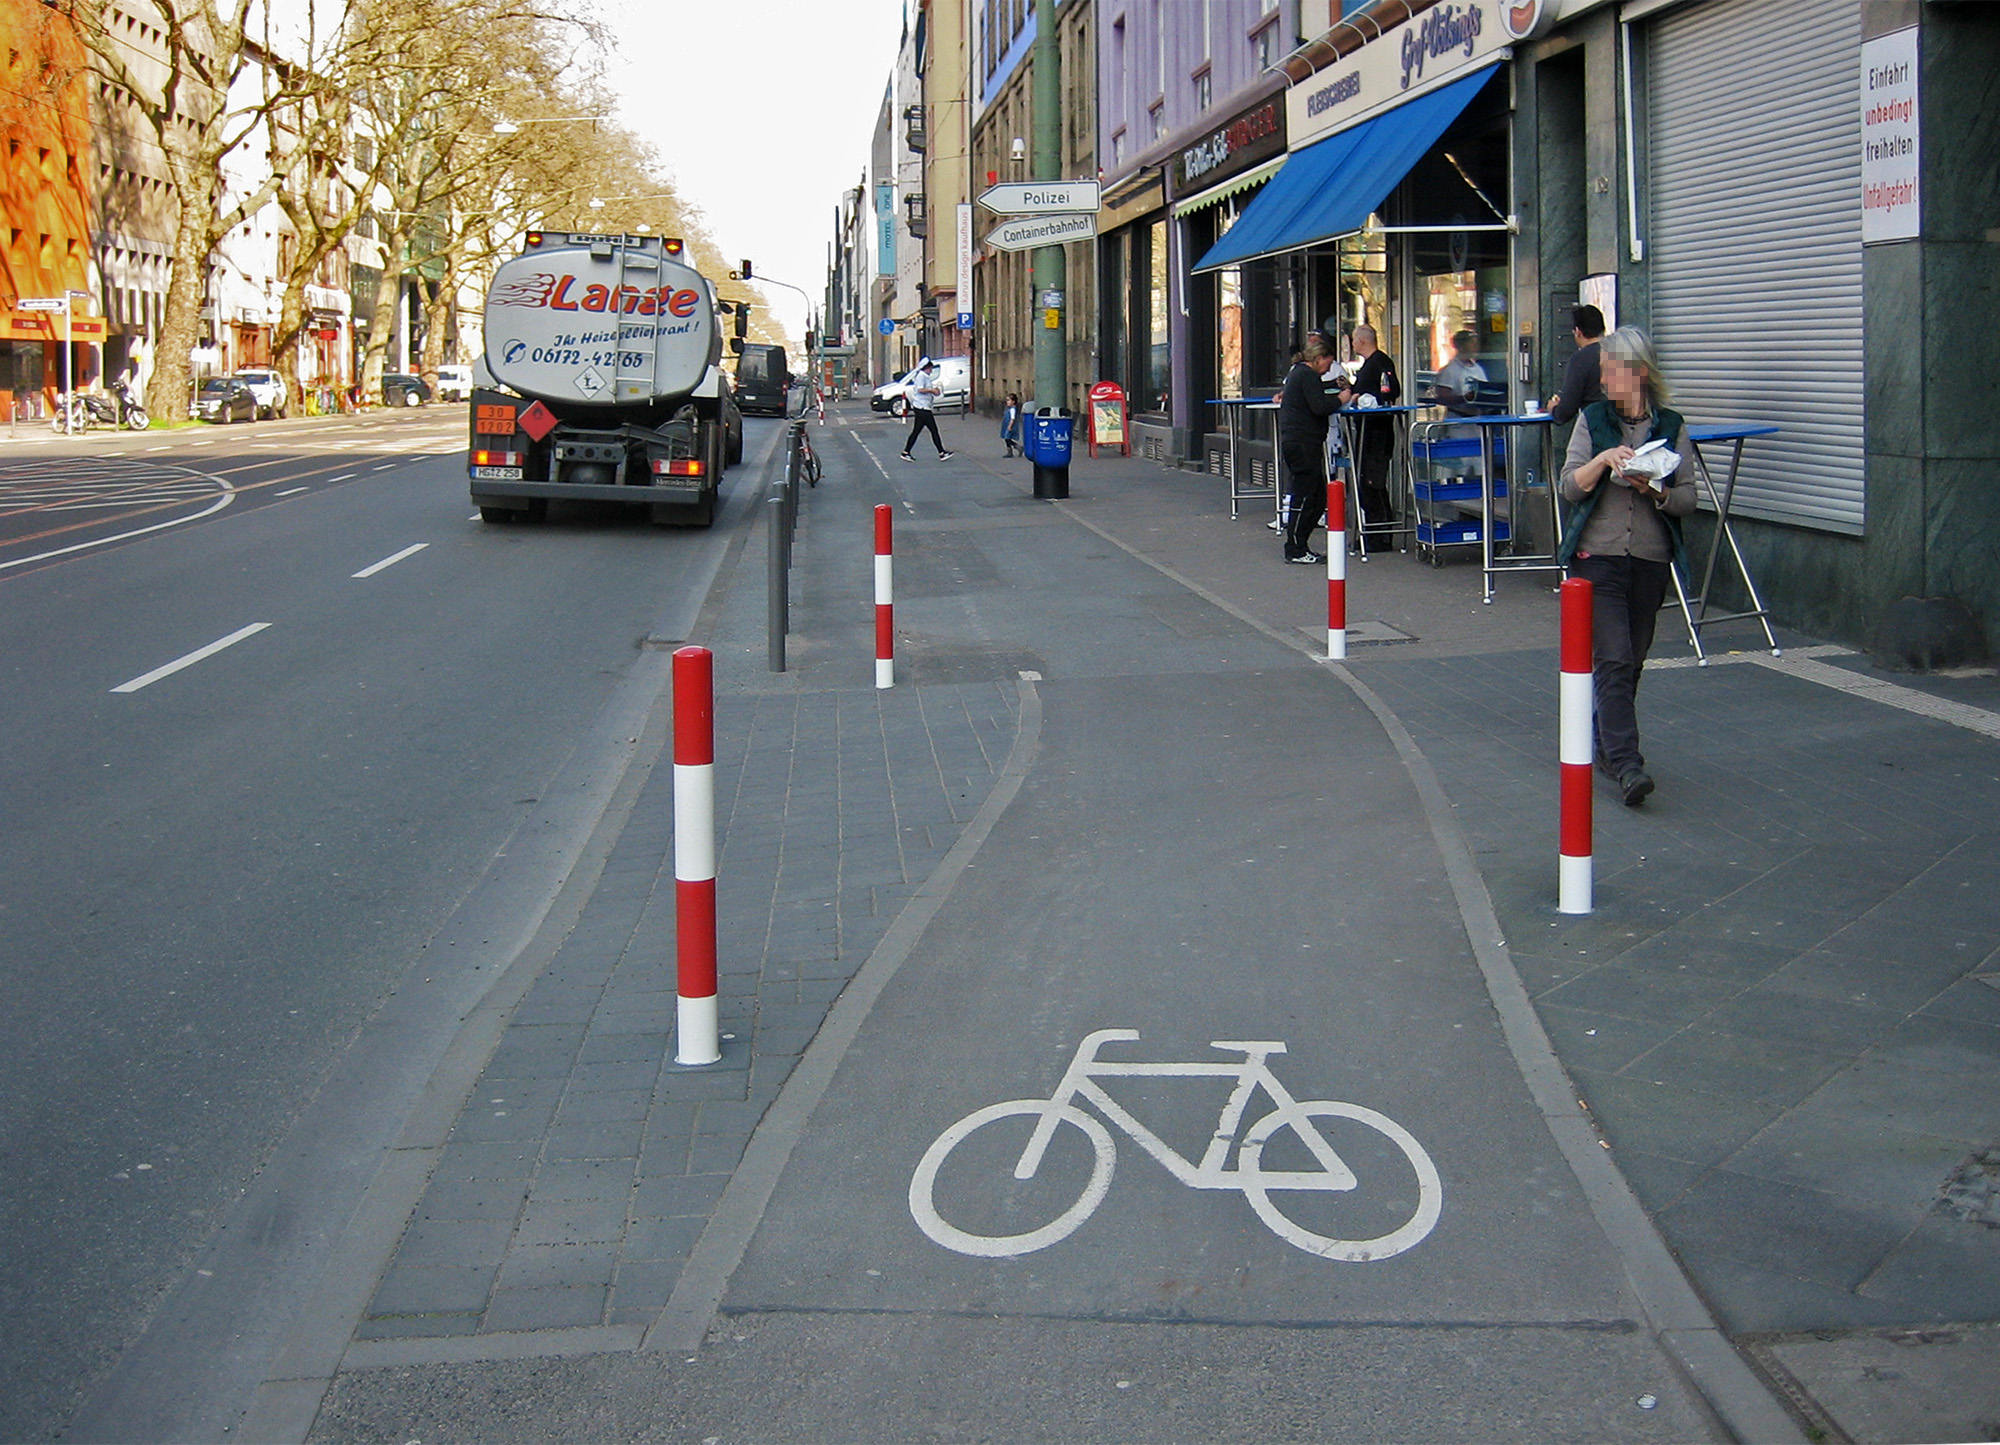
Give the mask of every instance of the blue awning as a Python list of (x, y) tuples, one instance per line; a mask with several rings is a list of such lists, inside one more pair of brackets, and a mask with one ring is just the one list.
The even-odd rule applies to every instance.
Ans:
[(1497, 69), (1496, 63), (1292, 154), (1226, 233), (1193, 268), (1194, 275), (1297, 249), (1358, 231), (1415, 164), (1433, 146)]

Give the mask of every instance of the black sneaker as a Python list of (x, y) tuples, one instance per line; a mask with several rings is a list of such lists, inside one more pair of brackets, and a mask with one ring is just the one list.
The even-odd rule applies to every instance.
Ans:
[(1309, 551), (1296, 556), (1289, 556), (1284, 559), (1288, 564), (1301, 565), (1316, 565), (1323, 564), (1326, 560), (1324, 556)]
[(938, 460), (942, 461), (949, 460), (957, 454), (953, 451), (941, 451), (938, 455)]
[(1654, 780), (1642, 769), (1634, 768), (1623, 775), (1619, 781), (1624, 803), (1628, 806), (1638, 806), (1655, 790)]

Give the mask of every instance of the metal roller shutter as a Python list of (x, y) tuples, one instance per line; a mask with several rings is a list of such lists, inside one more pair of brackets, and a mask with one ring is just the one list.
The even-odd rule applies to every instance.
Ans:
[(1662, 14), (1648, 29), (1651, 232), (1647, 239), (1655, 339), (1678, 408), (1694, 422), (1763, 421), (1782, 426), (1782, 436), (1746, 446), (1733, 512), (1851, 534), (1864, 531), (1863, 329), (1858, 84), (1861, 6), (1853, 0), (1711, 0)]

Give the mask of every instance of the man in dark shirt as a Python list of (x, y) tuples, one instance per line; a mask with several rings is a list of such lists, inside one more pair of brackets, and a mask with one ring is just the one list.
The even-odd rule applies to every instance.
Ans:
[(1572, 308), (1573, 332), (1578, 348), (1566, 364), (1559, 391), (1550, 401), (1549, 414), (1557, 425), (1568, 425), (1583, 407), (1606, 399), (1601, 383), (1599, 342), (1605, 333), (1605, 322), (1599, 307), (1585, 303)]
[[(1364, 419), (1358, 429), (1358, 468), (1363, 524), (1373, 527), (1394, 521), (1394, 510), (1387, 483), (1394, 449), (1394, 430), (1389, 417)], [(1362, 362), (1352, 383), (1344, 386), (1341, 395), (1344, 406), (1359, 406), (1363, 397), (1372, 398), (1375, 407), (1395, 406), (1402, 394), (1393, 359), (1376, 346), (1376, 333), (1364, 323), (1353, 330), (1352, 351)]]
[(1310, 550), (1311, 534), (1327, 508), (1325, 448), (1329, 417), (1341, 406), (1340, 394), (1327, 386), (1325, 378), (1333, 363), (1332, 347), (1317, 334), (1307, 341), (1287, 376), (1281, 394), (1277, 421), (1280, 451), (1288, 479), (1289, 506), (1284, 549), (1285, 561), (1301, 565), (1323, 562), (1325, 557)]

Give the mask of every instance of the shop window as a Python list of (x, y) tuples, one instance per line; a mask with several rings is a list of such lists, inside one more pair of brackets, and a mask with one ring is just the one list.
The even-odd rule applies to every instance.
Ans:
[(1171, 376), (1171, 334), (1169, 268), (1167, 221), (1161, 220), (1151, 224), (1147, 303), (1148, 325), (1148, 352), (1146, 360), (1146, 384), (1142, 394), (1147, 409), (1165, 412), (1170, 408)]

